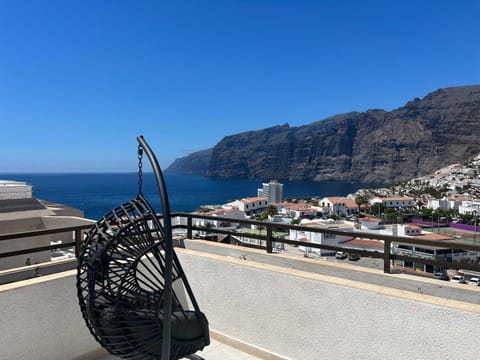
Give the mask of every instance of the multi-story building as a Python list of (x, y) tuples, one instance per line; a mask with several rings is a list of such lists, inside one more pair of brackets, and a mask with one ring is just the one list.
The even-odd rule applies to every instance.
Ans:
[(386, 208), (410, 208), (415, 206), (415, 203), (413, 198), (405, 196), (398, 196), (396, 197), (377, 197), (370, 200), (370, 204), (380, 203)]
[[(346, 241), (354, 239), (349, 235), (345, 235), (345, 236), (333, 234), (290, 229), (289, 238), (291, 240), (298, 241), (302, 241), (306, 243), (313, 243), (327, 245), (337, 246)], [(352, 226), (344, 223), (329, 223), (316, 220), (311, 221), (303, 220), (300, 225), (307, 227), (325, 229), (330, 229), (350, 231), (352, 230)], [(308, 251), (322, 255), (330, 255), (336, 252), (334, 251), (324, 249), (310, 248), (308, 246), (302, 247), (301, 245), (300, 250)]]
[(262, 188), (257, 189), (257, 196), (260, 197), (265, 197), (268, 199), (268, 203), (271, 204), (278, 203), (282, 202), (283, 198), (283, 184), (280, 183), (275, 180), (270, 180), (270, 182), (268, 183), (262, 183)]
[(480, 202), (476, 201), (463, 201), (461, 205), (460, 205), (458, 209), (460, 214), (465, 214), (480, 215)]
[[(89, 224), (93, 222), (83, 218), (82, 210), (72, 208), (59, 204), (55, 204), (35, 198), (32, 193), (32, 186), (24, 182), (0, 180), (0, 234), (6, 234), (20, 232), (26, 232)], [(37, 247), (42, 247), (60, 243), (73, 241), (74, 235), (71, 231), (67, 233), (59, 233), (47, 235), (26, 237), (19, 239), (0, 241), (0, 253), (5, 253)], [(59, 259), (65, 256), (73, 256), (73, 252), (65, 252), (59, 249), (34, 252), (27, 255), (19, 255), (3, 258), (0, 264), (0, 270), (9, 269)]]

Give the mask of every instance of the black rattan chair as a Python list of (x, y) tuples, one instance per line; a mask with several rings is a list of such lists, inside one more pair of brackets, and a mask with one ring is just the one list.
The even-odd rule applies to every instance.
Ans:
[[(81, 248), (78, 260), (77, 287), (79, 301), (82, 314), (90, 331), (97, 341), (112, 354), (127, 359), (161, 359), (200, 358), (192, 355), (209, 344), (208, 321), (200, 309), (178, 259), (173, 249), (170, 210), (165, 184), (157, 159), (143, 138), (140, 135), (137, 139), (139, 144), (139, 189), (137, 197), (109, 211), (90, 229)], [(163, 224), (142, 193), (141, 181), (143, 151), (147, 154), (155, 174), (163, 210)]]

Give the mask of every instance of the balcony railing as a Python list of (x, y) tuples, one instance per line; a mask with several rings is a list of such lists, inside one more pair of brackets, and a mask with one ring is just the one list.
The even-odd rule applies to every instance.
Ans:
[[(383, 259), (383, 270), (386, 274), (391, 272), (391, 263), (396, 260), (429, 265), (451, 269), (462, 269), (480, 272), (480, 264), (476, 263), (458, 262), (441, 260), (437, 259), (396, 254), (392, 250), (392, 243), (398, 243), (404, 245), (417, 246), (438, 247), (457, 250), (465, 250), (478, 252), (480, 257), (480, 242), (471, 244), (452, 241), (445, 241), (425, 240), (412, 237), (404, 237), (355, 231), (347, 231), (328, 228), (319, 228), (271, 222), (267, 222), (245, 219), (235, 219), (231, 218), (178, 212), (172, 214), (172, 218), (178, 220), (173, 222), (172, 229), (186, 229), (185, 238), (194, 239), (193, 232), (197, 231), (212, 234), (220, 234), (260, 240), (260, 244), (266, 244), (257, 246), (266, 250), (267, 253), (273, 253), (273, 244), (275, 243), (329, 250), (333, 252), (340, 251), (345, 251), (367, 257)], [(307, 233), (321, 233), (347, 237), (380, 240), (384, 242), (383, 251), (363, 250), (355, 249), (343, 246), (337, 246), (286, 239), (275, 235), (282, 231), (287, 235), (290, 230), (294, 230)], [(75, 233), (74, 241), (66, 243), (0, 253), (1, 258), (63, 248), (74, 247), (77, 256), (83, 236), (83, 231), (91, 225), (81, 225), (61, 228), (5, 234), (0, 235), (0, 241), (11, 240), (72, 231)], [(214, 222), (220, 224), (239, 224), (245, 226), (254, 226), (265, 229), (265, 234), (243, 233), (231, 227), (225, 228), (212, 226)], [(211, 222), (206, 226), (200, 226), (194, 225), (194, 220), (201, 220)]]
[(52, 229), (36, 230), (23, 232), (0, 234), (0, 242), (4, 241), (25, 238), (36, 237), (68, 232), (74, 232), (74, 241), (46, 246), (30, 248), (19, 250), (0, 253), (0, 258), (3, 258), (33, 253), (51, 250), (73, 247), (75, 250), (75, 256), (77, 257), (79, 253), (80, 247), (83, 237), (83, 230), (89, 229), (92, 225), (77, 225), (79, 226), (61, 227)]

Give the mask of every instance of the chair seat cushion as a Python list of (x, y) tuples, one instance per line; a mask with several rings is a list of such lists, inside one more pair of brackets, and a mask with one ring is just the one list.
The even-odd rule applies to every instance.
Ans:
[(204, 336), (204, 332), (206, 319), (203, 313), (200, 313), (200, 322), (195, 312), (196, 311), (190, 311), (182, 312), (178, 311), (172, 313), (171, 322), (171, 332), (172, 338), (182, 341), (190, 341)]

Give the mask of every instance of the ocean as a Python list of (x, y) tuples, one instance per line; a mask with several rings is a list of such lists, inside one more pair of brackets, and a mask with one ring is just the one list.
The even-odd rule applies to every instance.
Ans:
[[(0, 180), (9, 180), (24, 181), (33, 186), (33, 195), (37, 198), (70, 206), (83, 210), (86, 218), (97, 219), (110, 209), (136, 196), (138, 187), (138, 178), (137, 173), (79, 173), (76, 174), (0, 174)], [(172, 211), (191, 212), (206, 204), (222, 204), (229, 201), (257, 195), (257, 188), (262, 188), (262, 180), (242, 179), (214, 179), (201, 176), (170, 174), (165, 174), (165, 180)], [(346, 182), (303, 182), (299, 181), (291, 182), (285, 181), (284, 186), (284, 197), (304, 197), (345, 196), (361, 188), (367, 188), (378, 187), (378, 185)], [(160, 203), (153, 173), (143, 173), (143, 192), (156, 210), (161, 211)]]

